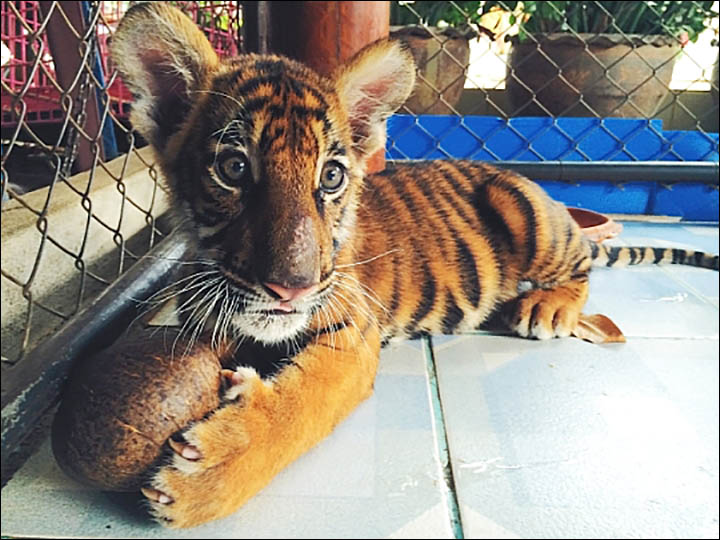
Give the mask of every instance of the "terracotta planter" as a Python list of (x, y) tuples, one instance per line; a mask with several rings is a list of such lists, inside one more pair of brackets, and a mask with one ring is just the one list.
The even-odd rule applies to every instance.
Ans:
[(596, 242), (599, 242), (616, 237), (621, 232), (623, 228), (622, 224), (616, 222), (607, 216), (602, 214), (580, 208), (568, 207), (568, 211), (581, 228), (584, 234)]
[(451, 28), (441, 29), (433, 28), (429, 31), (422, 27), (408, 26), (406, 27), (391, 27), (390, 36), (405, 41), (410, 47), (417, 66), (417, 79), (413, 93), (404, 105), (413, 114), (457, 114), (456, 108), (463, 91), (470, 57), (469, 40), (477, 35), (473, 29), (461, 30)]
[(579, 34), (579, 38), (568, 34), (536, 34), (529, 42), (521, 43), (514, 40), (508, 65), (507, 86), (514, 116), (547, 116), (654, 117), (668, 93), (674, 62), (681, 49), (676, 40), (663, 36), (651, 36), (604, 34)]

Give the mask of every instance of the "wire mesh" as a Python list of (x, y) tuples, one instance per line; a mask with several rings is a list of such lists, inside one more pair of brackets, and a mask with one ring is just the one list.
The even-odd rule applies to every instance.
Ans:
[[(391, 33), (407, 41), (418, 63), (416, 90), (401, 111), (410, 116), (391, 123), (388, 151), (393, 159), (421, 159), (451, 157), (496, 160), (617, 160), (718, 161), (718, 81), (717, 77), (718, 1), (662, 2), (548, 1), (544, 2), (476, 1), (406, 2), (391, 2)], [(654, 150), (647, 154), (648, 140)], [(461, 83), (465, 92), (456, 92)]]
[[(36, 344), (56, 330), (123, 273), (167, 232), (161, 217), (167, 208), (165, 188), (142, 139), (131, 131), (127, 120), (130, 96), (114, 70), (108, 54), (111, 36), (131, 2), (66, 2), (2, 1), (0, 16), (2, 115), (2, 329), (2, 370), (12, 369)], [(242, 19), (239, 2), (174, 2), (202, 28), (217, 51), (224, 56), (237, 54), (242, 48), (239, 33)]]

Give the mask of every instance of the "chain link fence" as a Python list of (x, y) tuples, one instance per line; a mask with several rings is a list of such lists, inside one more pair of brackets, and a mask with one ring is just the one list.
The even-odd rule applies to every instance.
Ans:
[[(38, 343), (51, 334), (122, 274), (169, 231), (162, 218), (167, 206), (166, 191), (143, 140), (131, 130), (127, 119), (131, 96), (114, 71), (108, 52), (113, 33), (130, 2), (72, 2), (2, 1), (0, 16), (2, 115), (2, 349), (3, 395), (6, 391), (5, 377)], [(240, 40), (241, 10), (239, 2), (174, 2), (197, 22), (221, 56), (235, 55), (243, 48)]]
[[(607, 169), (606, 178), (613, 188), (596, 183), (581, 190), (566, 184), (543, 183), (550, 194), (568, 204), (614, 213), (679, 215), (689, 219), (717, 221), (717, 175), (718, 143), (718, 2), (682, 1), (649, 2), (563, 1), (532, 2), (490, 1), (401, 2), (391, 2), (391, 33), (409, 43), (418, 65), (416, 90), (397, 117), (390, 120), (388, 154), (393, 159), (463, 158), (505, 162), (627, 162), (659, 162), (658, 171), (672, 162), (684, 162), (690, 174), (677, 181), (697, 179), (705, 185), (675, 187), (673, 182), (635, 184)], [(687, 208), (697, 196), (709, 199), (703, 210)]]

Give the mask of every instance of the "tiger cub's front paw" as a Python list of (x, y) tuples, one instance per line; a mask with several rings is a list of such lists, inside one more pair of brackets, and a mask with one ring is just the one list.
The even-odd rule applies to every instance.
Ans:
[(240, 368), (234, 371), (223, 370), (223, 375), (228, 384), (224, 397), (226, 404), (204, 420), (194, 424), (179, 437), (167, 440), (173, 456), (169, 463), (163, 466), (155, 473), (149, 486), (141, 490), (148, 500), (152, 515), (163, 525), (174, 528), (194, 526), (232, 513), (243, 501), (238, 499), (253, 496), (246, 488), (255, 483), (246, 476), (255, 474), (262, 475), (262, 470), (255, 473), (251, 470), (253, 464), (244, 459), (253, 444), (252, 419), (257, 415), (248, 414), (248, 406), (256, 399), (261, 399), (262, 389), (267, 389), (268, 383), (264, 383), (252, 368)]
[(511, 329), (522, 337), (539, 339), (543, 340), (558, 337), (569, 337), (577, 325), (580, 314), (586, 297), (573, 287), (562, 287), (554, 289), (537, 289), (529, 292), (513, 301), (506, 315), (506, 319)]

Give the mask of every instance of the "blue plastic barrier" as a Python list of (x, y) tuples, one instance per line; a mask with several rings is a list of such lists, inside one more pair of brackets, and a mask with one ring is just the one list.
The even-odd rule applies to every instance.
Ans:
[[(488, 161), (503, 160), (535, 161), (554, 160), (577, 161), (599, 160), (606, 161), (718, 161), (718, 134), (693, 131), (664, 131), (660, 119), (598, 118), (572, 118), (520, 117), (507, 120), (496, 117), (476, 116), (427, 116), (395, 115), (388, 120), (388, 140), (386, 154), (389, 159), (417, 159), (456, 158)], [(680, 216), (686, 220), (718, 221), (719, 206), (718, 190), (702, 184), (684, 183), (667, 187), (651, 182), (618, 183), (619, 179), (614, 182), (580, 182), (576, 184), (546, 181), (540, 182), (552, 197), (570, 206), (588, 208), (599, 212)]]

